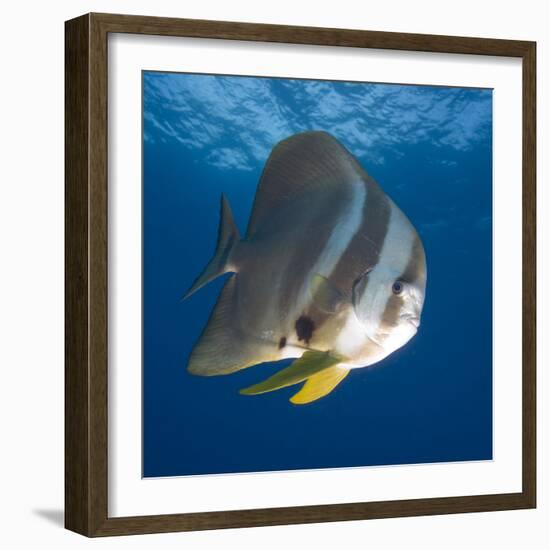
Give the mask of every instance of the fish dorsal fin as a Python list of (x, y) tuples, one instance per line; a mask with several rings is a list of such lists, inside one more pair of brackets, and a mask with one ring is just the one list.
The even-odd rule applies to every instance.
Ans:
[(340, 362), (343, 358), (334, 356), (327, 352), (308, 350), (301, 357), (297, 359), (288, 367), (278, 372), (263, 382), (254, 385), (241, 390), (240, 393), (246, 395), (255, 395), (272, 391), (299, 383), (319, 372), (329, 368)]
[(368, 177), (357, 161), (336, 139), (326, 132), (312, 131), (294, 135), (278, 143), (269, 156), (259, 183), (247, 232), (247, 237), (251, 237), (261, 225), (267, 214), (274, 211), (287, 201), (298, 196), (352, 183)]
[(192, 374), (203, 376), (211, 376), (231, 373), (259, 363), (274, 360), (273, 350), (263, 342), (254, 339), (248, 335), (240, 328), (237, 303), (238, 299), (238, 275), (233, 275), (226, 283), (219, 297), (215, 307), (203, 332), (192, 352), (188, 364), (188, 371)]
[(290, 401), (295, 404), (306, 404), (321, 398), (330, 393), (349, 373), (349, 369), (336, 365), (320, 372), (308, 378), (306, 382), (298, 393), (291, 397)]

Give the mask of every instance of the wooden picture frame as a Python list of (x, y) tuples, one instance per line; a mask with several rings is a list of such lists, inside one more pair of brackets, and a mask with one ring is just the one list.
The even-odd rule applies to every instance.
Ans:
[[(65, 455), (65, 528), (88, 536), (100, 536), (307, 523), (532, 508), (536, 506), (536, 341), (536, 211), (536, 43), (522, 41), (272, 25), (103, 14), (88, 14), (65, 23), (66, 52), (65, 67), (66, 87), (65, 110), (66, 118), (65, 205), (66, 265)], [(107, 396), (108, 364), (107, 341), (108, 306), (107, 231), (107, 38), (109, 33), (121, 33), (334, 46), (514, 57), (522, 60), (523, 114), (522, 186), (523, 200), (523, 389), (522, 491), (517, 493), (342, 504), (129, 517), (108, 517), (108, 415)]]

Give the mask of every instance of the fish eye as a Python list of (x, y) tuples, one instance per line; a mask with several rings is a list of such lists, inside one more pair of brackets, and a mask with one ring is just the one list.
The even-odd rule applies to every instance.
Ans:
[(403, 292), (404, 286), (402, 282), (400, 281), (395, 281), (392, 286), (392, 290), (393, 294), (398, 295), (399, 295)]

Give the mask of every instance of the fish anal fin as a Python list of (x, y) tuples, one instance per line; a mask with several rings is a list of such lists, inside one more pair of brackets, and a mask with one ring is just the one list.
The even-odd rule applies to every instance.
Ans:
[(322, 311), (329, 313), (335, 313), (341, 305), (346, 301), (346, 297), (343, 292), (334, 285), (329, 279), (318, 273), (316, 273), (312, 278), (310, 289), (310, 291), (313, 303)]
[(335, 365), (342, 361), (342, 358), (332, 355), (328, 352), (324, 352), (313, 350), (308, 350), (301, 357), (297, 359), (288, 367), (278, 372), (266, 380), (262, 382), (241, 390), (240, 393), (244, 395), (255, 395), (272, 391), (299, 383), (316, 374)]
[(212, 376), (232, 373), (250, 366), (273, 359), (273, 351), (267, 346), (245, 334), (240, 328), (237, 303), (238, 297), (238, 275), (233, 275), (226, 283), (222, 290), (215, 307), (203, 332), (191, 353), (188, 364), (188, 372), (195, 375), (206, 376)]
[(290, 398), (290, 402), (298, 405), (307, 404), (319, 399), (329, 394), (349, 373), (349, 369), (335, 365), (309, 377), (299, 392)]

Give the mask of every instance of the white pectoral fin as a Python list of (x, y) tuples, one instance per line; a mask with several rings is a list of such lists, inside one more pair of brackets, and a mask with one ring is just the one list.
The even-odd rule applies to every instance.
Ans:
[(310, 292), (313, 303), (322, 311), (329, 313), (334, 313), (347, 299), (343, 292), (334, 285), (329, 279), (318, 273), (316, 273), (312, 278), (310, 288)]

